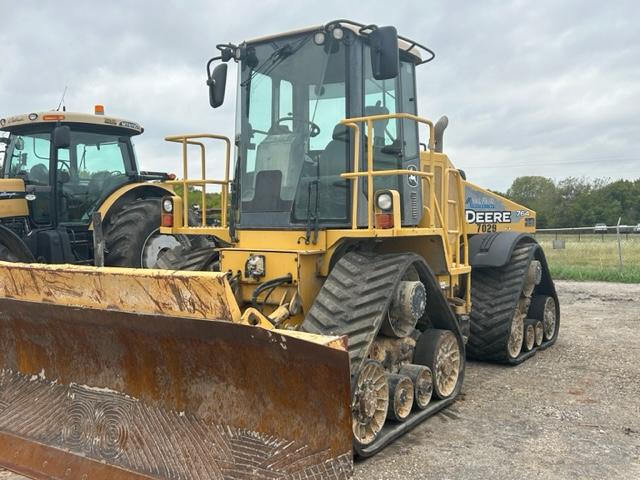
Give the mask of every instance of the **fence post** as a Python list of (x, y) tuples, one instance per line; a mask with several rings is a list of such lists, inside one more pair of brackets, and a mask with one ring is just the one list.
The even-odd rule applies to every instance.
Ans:
[(619, 217), (616, 228), (617, 238), (618, 249), (619, 259), (619, 268), (622, 273), (623, 267), (623, 263), (621, 247), (620, 225), (621, 221), (621, 217)]

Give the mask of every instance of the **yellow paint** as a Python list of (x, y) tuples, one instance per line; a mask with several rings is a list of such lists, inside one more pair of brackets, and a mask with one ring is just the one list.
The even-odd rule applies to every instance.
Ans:
[[(100, 212), (102, 219), (105, 219), (113, 205), (124, 195), (129, 192), (140, 188), (151, 187), (157, 187), (166, 190), (167, 195), (175, 195), (172, 186), (166, 183), (154, 182), (145, 182), (143, 183), (135, 183), (122, 186), (110, 195), (100, 206), (98, 210)], [(93, 230), (93, 222), (89, 226), (89, 230)], [(160, 223), (160, 218), (158, 218), (158, 226)]]
[(0, 262), (0, 296), (45, 304), (57, 304), (91, 309), (114, 310), (137, 313), (158, 314), (215, 320), (240, 321), (240, 311), (224, 273), (212, 272), (188, 272), (65, 265), (28, 264)]
[[(3, 199), (0, 196), (0, 218), (24, 217), (29, 215), (28, 204), (26, 198), (12, 199)], [(23, 179), (0, 179), (0, 192), (25, 192), (25, 185)]]

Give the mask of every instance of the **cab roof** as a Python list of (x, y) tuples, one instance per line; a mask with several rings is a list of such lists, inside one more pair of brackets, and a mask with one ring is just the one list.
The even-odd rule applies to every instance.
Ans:
[[(253, 38), (245, 41), (246, 44), (259, 43), (293, 35), (325, 30), (339, 26), (342, 28), (347, 28), (360, 37), (366, 37), (368, 32), (377, 27), (376, 25), (369, 25), (350, 20), (342, 19), (331, 21), (324, 25), (316, 25), (278, 33)], [(417, 58), (418, 64), (430, 62), (435, 56), (434, 52), (430, 49), (411, 39), (398, 35), (398, 48), (403, 51)], [(423, 58), (423, 53), (427, 53), (426, 58)]]
[(122, 130), (131, 135), (139, 135), (145, 130), (138, 123), (111, 116), (96, 114), (92, 114), (61, 111), (48, 111), (46, 112), (35, 112), (0, 118), (0, 131), (7, 131), (11, 132), (15, 129), (21, 129), (28, 125), (54, 124), (59, 122), (62, 124), (76, 124), (95, 125), (110, 128), (116, 128)]

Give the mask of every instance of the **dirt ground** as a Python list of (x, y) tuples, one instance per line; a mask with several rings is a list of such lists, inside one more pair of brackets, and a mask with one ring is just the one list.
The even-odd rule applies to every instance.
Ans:
[[(462, 394), (453, 406), (424, 423), (373, 458), (356, 463), (355, 480), (410, 479), (485, 479), (500, 480), (523, 479), (640, 479), (640, 288), (638, 284), (584, 283), (558, 281), (557, 286), (561, 299), (562, 316), (560, 337), (556, 345), (515, 368), (469, 362)], [(0, 471), (0, 480), (17, 480), (23, 477)]]

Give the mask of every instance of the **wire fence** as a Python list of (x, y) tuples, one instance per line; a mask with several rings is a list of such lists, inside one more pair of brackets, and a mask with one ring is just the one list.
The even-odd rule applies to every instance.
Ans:
[(565, 278), (583, 280), (604, 280), (611, 281), (640, 282), (640, 228), (636, 226), (621, 225), (611, 226), (599, 225), (595, 227), (585, 227), (554, 229), (540, 229), (536, 234), (536, 238), (544, 249), (552, 271), (557, 278)]

